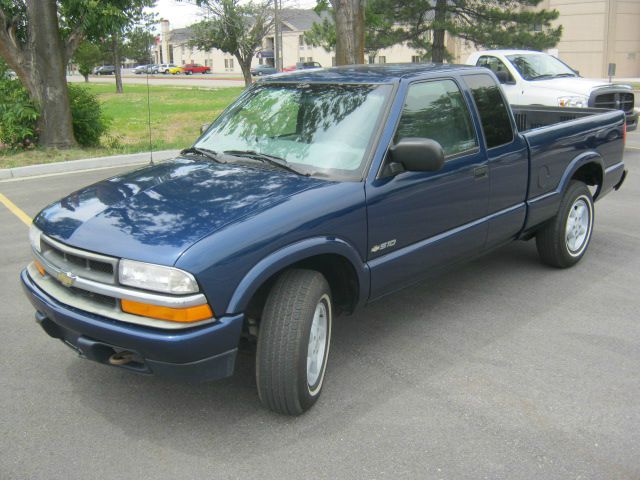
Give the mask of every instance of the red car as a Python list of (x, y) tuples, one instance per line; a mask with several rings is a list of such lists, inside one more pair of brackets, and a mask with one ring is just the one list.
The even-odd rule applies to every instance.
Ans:
[(182, 72), (187, 75), (190, 75), (194, 73), (199, 73), (206, 74), (210, 73), (211, 69), (210, 67), (197, 64), (187, 64), (182, 66)]

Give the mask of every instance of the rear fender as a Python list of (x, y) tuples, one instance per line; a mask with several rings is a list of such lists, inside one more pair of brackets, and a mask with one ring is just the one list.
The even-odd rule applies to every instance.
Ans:
[(357, 307), (361, 305), (368, 299), (370, 286), (369, 273), (369, 268), (352, 245), (344, 240), (333, 237), (316, 237), (300, 241), (282, 248), (272, 253), (256, 264), (243, 278), (236, 289), (228, 305), (227, 312), (244, 312), (253, 296), (264, 283), (275, 274), (291, 265), (311, 257), (324, 254), (335, 254), (346, 258), (351, 264), (358, 278), (359, 287)]
[[(557, 190), (558, 193), (562, 194), (568, 186), (569, 183), (578, 170), (585, 165), (593, 163), (599, 165), (602, 180), (604, 177), (605, 169), (603, 157), (597, 151), (588, 151), (576, 156), (569, 164), (560, 180)], [(600, 185), (594, 197), (598, 195), (601, 185)]]

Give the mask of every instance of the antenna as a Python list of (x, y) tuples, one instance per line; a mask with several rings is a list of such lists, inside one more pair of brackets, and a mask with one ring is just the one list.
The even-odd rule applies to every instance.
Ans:
[[(151, 122), (150, 97), (149, 74), (149, 68), (147, 68), (146, 74), (147, 96), (148, 123), (149, 142), (150, 154), (150, 164), (154, 166), (153, 153), (152, 137)], [(149, 67), (152, 68), (154, 67)]]

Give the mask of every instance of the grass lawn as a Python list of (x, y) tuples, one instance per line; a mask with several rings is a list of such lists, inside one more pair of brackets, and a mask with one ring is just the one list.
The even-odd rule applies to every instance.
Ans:
[[(19, 166), (127, 153), (132, 153), (149, 150), (149, 143), (147, 103), (147, 85), (124, 85), (124, 94), (119, 95), (114, 92), (114, 86), (110, 84), (84, 84), (89, 90), (97, 95), (102, 104), (105, 115), (112, 120), (111, 127), (108, 133), (102, 140), (103, 147), (90, 149), (54, 150), (35, 149), (30, 151), (10, 152), (0, 152), (0, 168), (9, 168)], [(189, 146), (199, 134), (200, 125), (209, 123), (244, 90), (239, 87), (207, 88), (197, 87), (150, 86), (151, 118), (152, 141), (154, 150), (177, 149)]]

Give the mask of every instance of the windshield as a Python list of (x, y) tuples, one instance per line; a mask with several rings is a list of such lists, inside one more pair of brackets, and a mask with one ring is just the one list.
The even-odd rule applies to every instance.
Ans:
[(525, 80), (545, 79), (559, 77), (576, 77), (577, 73), (558, 59), (550, 55), (544, 54), (513, 54), (506, 57), (518, 71)]
[(249, 151), (281, 158), (301, 172), (340, 178), (359, 179), (364, 168), (365, 156), (386, 100), (392, 89), (391, 85), (307, 84), (270, 84), (256, 86), (244, 95), (213, 123), (207, 132), (194, 146), (219, 152), (232, 151)]

